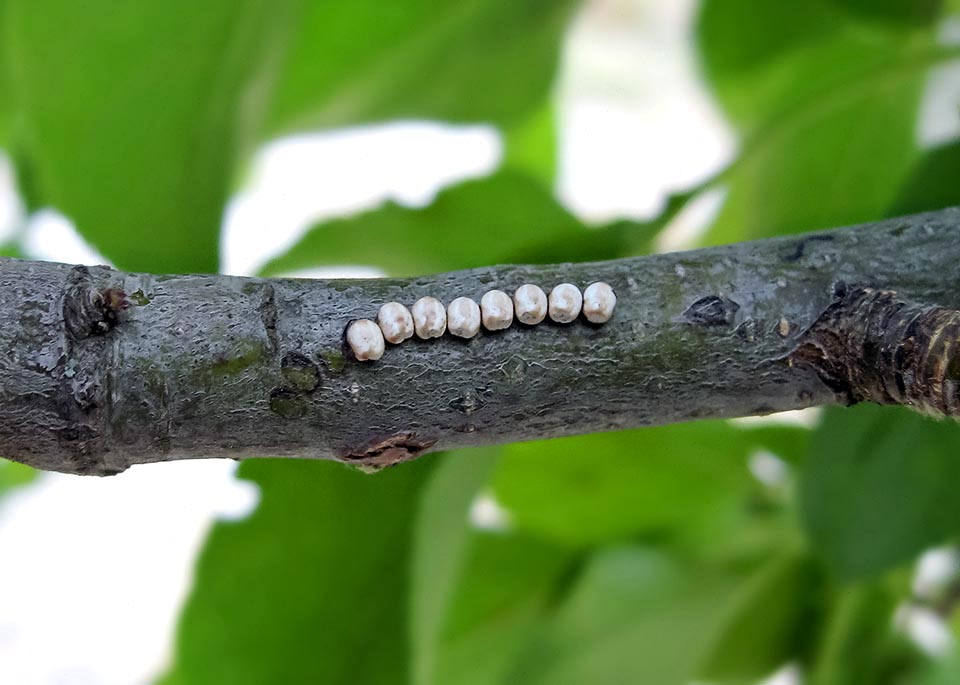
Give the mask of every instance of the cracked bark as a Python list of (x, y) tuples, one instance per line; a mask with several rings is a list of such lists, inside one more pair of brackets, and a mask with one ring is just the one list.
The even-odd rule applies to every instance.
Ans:
[[(904, 405), (939, 415), (960, 416), (960, 288), (960, 208), (824, 232), (686, 252), (595, 263), (542, 266), (501, 266), (409, 279), (311, 281), (194, 275), (162, 276), (0, 258), (0, 455), (44, 469), (83, 474), (113, 474), (133, 464), (189, 458), (279, 456), (335, 459), (374, 468), (413, 458), (427, 451), (711, 418), (755, 415), (812, 406), (867, 401)], [(350, 319), (374, 316), (383, 301), (411, 303), (426, 293), (448, 302), (461, 294), (478, 299), (488, 288), (511, 290), (528, 281), (548, 288), (563, 281), (585, 286), (595, 280), (609, 281), (619, 296), (617, 311), (608, 324), (520, 325), (465, 341), (451, 337), (389, 346), (382, 361), (361, 364), (348, 356), (341, 336)]]

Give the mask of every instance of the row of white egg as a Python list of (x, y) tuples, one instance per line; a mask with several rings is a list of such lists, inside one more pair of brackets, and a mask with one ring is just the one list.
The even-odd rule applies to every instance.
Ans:
[(448, 330), (452, 335), (463, 338), (471, 338), (479, 333), (481, 325), (487, 330), (494, 331), (510, 327), (515, 317), (523, 324), (531, 325), (540, 324), (548, 315), (554, 322), (566, 324), (573, 321), (582, 313), (590, 323), (601, 324), (611, 319), (616, 303), (616, 294), (607, 283), (597, 282), (588, 286), (583, 293), (573, 284), (565, 283), (553, 288), (548, 297), (539, 286), (526, 284), (517, 289), (512, 298), (503, 290), (491, 290), (484, 294), (479, 303), (467, 297), (455, 298), (446, 308), (438, 299), (428, 296), (420, 298), (411, 309), (397, 302), (386, 303), (380, 309), (375, 322), (369, 319), (354, 320), (346, 328), (346, 341), (358, 361), (372, 361), (382, 358), (386, 342), (398, 344), (416, 335), (423, 339), (438, 338)]

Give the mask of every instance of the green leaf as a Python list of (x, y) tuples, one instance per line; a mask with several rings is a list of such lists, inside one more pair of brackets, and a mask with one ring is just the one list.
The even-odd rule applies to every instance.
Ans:
[(758, 488), (745, 465), (750, 452), (761, 445), (746, 432), (723, 422), (700, 422), (689, 424), (510, 445), (505, 448), (493, 481), (496, 498), (504, 505), (519, 528), (572, 544), (588, 544), (621, 539), (638, 534), (707, 532), (712, 536), (739, 519), (747, 495)]
[[(924, 678), (918, 681), (923, 685), (954, 685), (960, 681), (960, 649), (958, 649), (958, 639), (960, 639), (960, 613), (955, 604), (949, 608), (948, 623), (953, 641), (948, 651), (944, 654), (940, 654), (938, 658), (930, 660), (925, 664)], [(953, 599), (949, 595), (953, 590), (955, 582), (945, 588), (949, 596), (940, 599), (947, 599), (947, 604), (942, 603), (937, 607), (941, 613)]]
[[(199, 5), (185, 1), (117, 4), (102, 0), (79, 4), (65, 0), (3, 0), (10, 5), (0, 32), (5, 58), (0, 69), (0, 89), (10, 93), (11, 115), (17, 123), (13, 148), (23, 189), (32, 207), (51, 204), (74, 220), (81, 233), (101, 252), (122, 268), (157, 271), (216, 271), (222, 210), (235, 175), (251, 146), (265, 134), (308, 127), (344, 125), (395, 117), (421, 117), (490, 122), (522, 128), (534, 111), (544, 107), (573, 2), (458, 0), (441, 4), (411, 0), (388, 7), (372, 0), (348, 3), (250, 0), (215, 0)], [(529, 145), (518, 132), (518, 144)]]
[(918, 70), (915, 78), (906, 78), (871, 89), (869, 81), (846, 97), (824, 103), (822, 111), (807, 116), (791, 115), (749, 148), (731, 173), (726, 201), (705, 242), (724, 243), (852, 224), (883, 218), (893, 198), (917, 156), (913, 133), (917, 105), (923, 84), (923, 73)]
[(489, 533), (477, 530), (468, 521), (469, 506), (486, 483), (500, 451), (491, 449), (460, 451), (447, 455), (433, 474), (424, 492), (416, 526), (411, 601), (411, 609), (414, 662), (413, 684), (476, 685), (498, 682), (522, 646), (547, 605), (552, 589), (571, 559), (569, 551), (541, 541), (508, 532)]
[(25, 258), (17, 244), (9, 243), (0, 245), (0, 256), (4, 257)]
[(941, 15), (944, 5), (943, 0), (912, 0), (908, 2), (901, 0), (831, 0), (837, 5), (871, 20), (895, 23), (929, 24)]
[(899, 593), (885, 583), (861, 583), (843, 589), (836, 598), (809, 675), (809, 685), (875, 685), (879, 683), (900, 683), (902, 672), (915, 655), (902, 638), (891, 631)]
[(468, 520), (470, 505), (486, 482), (500, 452), (496, 448), (476, 450), (465, 450), (448, 453), (434, 471), (424, 490), (415, 524), (411, 595), (411, 627), (413, 658), (413, 682), (418, 685), (433, 682), (433, 669), (436, 661), (437, 641), (468, 552), (472, 531)]
[(655, 551), (636, 547), (619, 547), (602, 550), (594, 557), (568, 597), (544, 625), (504, 682), (528, 685), (619, 685), (623, 683), (651, 683), (671, 685), (689, 682), (697, 650), (717, 627), (726, 598), (735, 582), (726, 574), (706, 569), (688, 568)]
[(806, 427), (781, 425), (763, 425), (759, 426), (743, 426), (739, 429), (744, 431), (746, 438), (755, 446), (763, 449), (782, 459), (792, 465), (799, 465), (806, 457), (809, 452), (809, 441), (812, 431)]
[(35, 469), (19, 463), (0, 458), (0, 499), (8, 491), (31, 482), (36, 477), (37, 473)]
[(437, 642), (437, 657), (432, 680), (426, 681), (437, 685), (491, 685), (515, 681), (507, 677), (514, 663), (563, 593), (575, 568), (576, 559), (570, 550), (523, 533), (478, 532), (472, 534), (468, 555), (465, 559), (462, 573)]
[(896, 27), (874, 26), (843, 10), (839, 0), (811, 0), (801, 3), (772, 3), (761, 0), (708, 0), (703, 6), (697, 25), (697, 37), (704, 69), (723, 105), (742, 131), (749, 135), (773, 128), (796, 111), (816, 107), (817, 100), (846, 91), (860, 79), (885, 66), (889, 66), (909, 50), (912, 32)]
[[(0, 43), (0, 95), (0, 130), (0, 149), (7, 147), (10, 124), (10, 111), (11, 103), (8, 95), (11, 89), (10, 82), (9, 68), (7, 62), (4, 58), (4, 46)], [(0, 0), (0, 37), (6, 35), (5, 25), (8, 0)]]
[(280, 53), (291, 24), (294, 0), (210, 0), (199, 4), (190, 0), (117, 3), (110, 0), (8, 0), (0, 40), (9, 66), (12, 114), (17, 126), (14, 146), (21, 176), (28, 180), (32, 202), (52, 205), (73, 219), (81, 233), (102, 253), (123, 269), (216, 272), (221, 214), (237, 164), (261, 123), (274, 76), (274, 54)]
[(557, 113), (553, 101), (547, 101), (527, 118), (506, 132), (505, 150), (506, 154), (504, 165), (509, 169), (524, 172), (537, 179), (548, 189), (553, 188), (557, 171), (558, 142)]
[(802, 656), (810, 646), (808, 642), (817, 632), (824, 582), (820, 567), (805, 555), (790, 551), (772, 560), (761, 568), (738, 590), (717, 638), (705, 655), (698, 670), (697, 680), (708, 682), (757, 682), (783, 665)]
[(728, 188), (726, 203), (704, 241), (712, 244), (874, 220), (882, 217), (919, 154), (915, 140), (917, 110), (929, 68), (957, 54), (936, 44), (933, 28), (908, 22), (889, 23), (843, 7), (835, 0), (814, 0), (802, 3), (771, 3), (758, 0), (706, 2), (698, 27), (704, 64), (719, 97), (742, 133), (742, 155), (718, 181)]
[(894, 216), (903, 215), (948, 207), (960, 204), (960, 185), (956, 182), (960, 174), (960, 140), (931, 150), (924, 155), (913, 168), (910, 175), (901, 189), (889, 213)]
[(487, 121), (506, 126), (542, 104), (550, 88), (569, 16), (576, 3), (572, 0), (547, 1), (541, 0), (451, 0), (441, 3), (419, 0), (385, 4), (374, 0), (354, 0), (348, 3), (314, 2), (308, 6), (283, 69), (283, 76), (269, 116), (268, 129), (271, 134), (286, 130), (347, 125), (391, 118), (430, 118), (468, 122)]
[(828, 410), (820, 427), (813, 435), (810, 454), (803, 472), (799, 497), (805, 529), (815, 548), (843, 579), (871, 577), (914, 559), (922, 551), (960, 532), (960, 499), (956, 495), (956, 483), (960, 481), (960, 427), (955, 422), (930, 420), (908, 410), (865, 405), (852, 408)]
[(960, 655), (954, 647), (945, 655), (939, 659), (927, 664), (927, 668), (924, 679), (918, 681), (923, 685), (956, 685), (960, 680)]
[(344, 683), (385, 685), (408, 682), (410, 644), (407, 601), (410, 567), (410, 543), (418, 499), (431, 466), (429, 458), (369, 476), (328, 461), (260, 460), (242, 463), (240, 474), (260, 485), (261, 503), (253, 515), (242, 522), (217, 524), (199, 561), (194, 589), (181, 617), (173, 671), (163, 682), (172, 684), (235, 685), (271, 683)]
[(629, 224), (617, 224), (601, 229), (589, 229), (559, 206), (542, 184), (522, 174), (505, 171), (491, 177), (458, 185), (442, 192), (430, 206), (416, 211), (391, 204), (379, 210), (351, 218), (328, 222), (315, 228), (285, 254), (272, 260), (263, 269), (263, 274), (270, 275), (329, 264), (359, 264), (378, 266), (396, 277), (509, 262), (546, 263), (573, 260), (582, 261), (615, 257), (649, 238), (654, 229), (641, 229)]

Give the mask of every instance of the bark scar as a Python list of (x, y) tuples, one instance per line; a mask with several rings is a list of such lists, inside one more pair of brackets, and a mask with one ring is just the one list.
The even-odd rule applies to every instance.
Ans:
[(271, 351), (276, 352), (279, 348), (279, 343), (277, 331), (278, 317), (278, 313), (276, 301), (276, 294), (274, 286), (268, 282), (264, 282), (261, 292), (261, 300), (257, 308), (266, 334), (270, 344)]
[(683, 313), (684, 317), (691, 323), (703, 326), (724, 326), (731, 325), (734, 321), (736, 313), (740, 307), (738, 303), (726, 297), (713, 295), (700, 298), (689, 306)]
[(420, 456), (435, 444), (436, 440), (425, 440), (420, 438), (413, 432), (399, 432), (385, 439), (374, 442), (367, 447), (361, 452), (349, 452), (338, 455), (340, 461), (374, 471), (414, 459)]
[(796, 262), (804, 257), (807, 246), (811, 243), (819, 241), (822, 242), (832, 242), (835, 238), (831, 235), (812, 235), (799, 240), (792, 253), (787, 254), (783, 257), (784, 261), (791, 262)]

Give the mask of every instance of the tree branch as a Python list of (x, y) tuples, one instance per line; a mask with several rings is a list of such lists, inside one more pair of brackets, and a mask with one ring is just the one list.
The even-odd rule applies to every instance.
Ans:
[[(902, 404), (942, 415), (960, 416), (960, 312), (960, 207), (840, 230), (678, 253), (587, 264), (492, 267), (412, 279), (338, 280), (249, 279), (224, 276), (159, 276), (0, 258), (0, 454), (42, 469), (84, 474), (113, 474), (133, 464), (187, 458), (277, 456), (331, 458), (372, 467), (390, 465), (432, 450), (542, 438), (706, 418), (745, 416), (819, 405), (867, 401)], [(588, 323), (521, 325), (466, 341), (452, 337), (390, 345), (381, 361), (362, 363), (350, 358), (342, 339), (349, 320), (373, 317), (384, 301), (410, 303), (427, 293), (447, 302), (462, 294), (477, 299), (491, 287), (511, 291), (526, 281), (548, 288), (564, 281), (583, 286), (598, 279), (611, 283), (620, 299), (612, 321), (598, 327)]]

